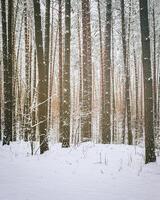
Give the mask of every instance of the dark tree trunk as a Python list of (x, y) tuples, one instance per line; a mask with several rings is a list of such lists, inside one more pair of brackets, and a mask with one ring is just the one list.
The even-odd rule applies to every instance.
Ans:
[(38, 83), (38, 116), (39, 124), (40, 144), (40, 152), (41, 154), (48, 150), (48, 146), (47, 129), (47, 117), (48, 111), (47, 113), (48, 107), (48, 79), (47, 81), (48, 75), (48, 71), (45, 62), (43, 50), (42, 31), (41, 20), (40, 1), (38, 0), (34, 1), (33, 2), (34, 6), (34, 10), (35, 30), (35, 37), (37, 53), (38, 69), (39, 82)]
[(111, 88), (110, 90), (111, 84), (111, 25), (112, 7), (112, 2), (111, 0), (107, 0), (106, 3), (106, 24), (105, 41), (105, 45), (104, 64), (103, 78), (102, 93), (102, 142), (103, 144), (110, 143), (111, 141)]
[(58, 26), (59, 24), (59, 139), (61, 143), (62, 141), (62, 130), (63, 132), (62, 125), (63, 125), (62, 120), (62, 110), (63, 98), (62, 83), (62, 79), (63, 81), (62, 76), (62, 0), (59, 0), (59, 13), (58, 17), (59, 22)]
[(81, 127), (81, 137), (82, 141), (90, 140), (91, 138), (91, 122), (92, 102), (92, 69), (91, 50), (91, 37), (90, 18), (90, 1), (88, 0), (83, 0), (82, 3), (82, 16), (83, 42), (83, 67), (83, 80), (82, 85), (83, 89), (82, 100), (82, 105), (81, 112), (82, 110)]
[[(13, 6), (13, 1), (9, 1), (8, 4), (8, 12), (10, 13), (8, 16), (8, 39), (7, 36), (7, 32), (6, 13), (6, 1), (4, 0), (1, 1), (2, 9), (2, 28), (3, 48), (3, 56), (4, 76), (4, 132), (3, 143), (4, 145), (7, 144), (9, 145), (10, 141), (12, 141), (12, 30), (12, 26)], [(7, 39), (8, 41), (8, 48), (7, 45)]]
[(156, 161), (155, 150), (154, 138), (153, 119), (153, 106), (152, 81), (151, 62), (150, 43), (149, 25), (148, 14), (148, 4), (147, 0), (140, 0), (140, 20), (141, 30), (142, 50), (142, 61), (143, 65), (144, 85), (144, 106), (145, 112), (144, 110), (145, 120), (145, 128), (144, 126), (145, 132), (145, 163), (153, 162)]
[(63, 112), (62, 116), (63, 122), (62, 120), (63, 125), (62, 140), (62, 147), (69, 147), (70, 143), (70, 46), (71, 28), (71, 4), (70, 0), (65, 0), (65, 51), (63, 75), (63, 107), (62, 105)]
[(25, 67), (26, 85), (26, 91), (25, 95), (26, 95), (25, 99), (24, 112), (25, 112), (24, 119), (24, 140), (27, 141), (28, 141), (30, 136), (31, 136), (31, 109), (30, 111), (31, 105), (31, 91), (30, 74), (30, 60), (29, 43), (29, 35), (28, 18), (28, 10), (27, 1), (25, 0), (24, 5), (24, 19), (25, 25), (24, 29), (25, 33)]

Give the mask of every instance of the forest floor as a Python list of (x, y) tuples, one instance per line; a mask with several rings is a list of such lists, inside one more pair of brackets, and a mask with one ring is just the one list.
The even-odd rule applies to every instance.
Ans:
[(77, 147), (73, 147), (66, 149), (62, 149), (59, 144), (53, 145), (50, 151), (47, 152), (43, 155), (37, 155), (31, 156), (29, 144), (21, 142), (19, 143), (13, 143), (9, 146), (0, 147), (0, 200), (80, 200), (160, 200), (160, 157), (157, 158), (157, 162), (146, 165), (144, 163), (144, 149), (139, 147), (123, 145), (104, 145), (88, 143), (81, 144)]

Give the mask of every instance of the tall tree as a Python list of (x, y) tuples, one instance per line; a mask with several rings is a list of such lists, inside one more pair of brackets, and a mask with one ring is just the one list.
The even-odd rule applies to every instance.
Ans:
[(62, 105), (63, 112), (62, 121), (63, 125), (62, 140), (62, 147), (69, 147), (70, 143), (70, 46), (71, 28), (71, 1), (69, 0), (65, 0), (65, 52), (64, 59), (63, 78), (63, 107)]
[(47, 113), (48, 107), (48, 79), (47, 81), (48, 76), (48, 72), (47, 67), (45, 63), (44, 52), (43, 48), (42, 31), (41, 18), (40, 1), (38, 0), (35, 1), (33, 0), (34, 10), (35, 30), (35, 37), (37, 53), (38, 71), (39, 80), (38, 83), (38, 116), (39, 124), (40, 144), (40, 152), (41, 154), (48, 150), (48, 146), (47, 129), (47, 119), (48, 111)]
[[(102, 29), (101, 14), (101, 9), (100, 2), (99, 0), (97, 1), (98, 11), (98, 17), (99, 31), (99, 35), (100, 51), (100, 70), (101, 80), (100, 84), (101, 98), (103, 93), (102, 91), (103, 79), (103, 66), (104, 68), (103, 59), (103, 48), (102, 33)], [(101, 132), (102, 124), (102, 115), (100, 115), (100, 124), (99, 128), (100, 126), (100, 130)], [(102, 114), (102, 111), (101, 109), (100, 114)], [(101, 99), (101, 103), (103, 103), (102, 101), (102, 97)], [(102, 106), (101, 108), (102, 109)]]
[(58, 17), (59, 25), (58, 23), (59, 27), (59, 132), (60, 142), (62, 138), (62, 134), (61, 136), (63, 130), (62, 127), (63, 123), (62, 122), (62, 109), (63, 97), (62, 82), (63, 78), (62, 80), (62, 0), (60, 0), (58, 1), (59, 5), (59, 10)]
[(142, 62), (143, 66), (144, 84), (144, 109), (145, 120), (144, 118), (145, 124), (145, 128), (144, 126), (145, 132), (145, 163), (153, 162), (156, 161), (155, 150), (154, 138), (153, 119), (153, 108), (152, 79), (151, 61), (150, 44), (150, 35), (149, 28), (148, 9), (148, 1), (146, 0), (140, 0), (140, 19), (141, 31), (142, 51)]
[(106, 144), (111, 142), (111, 88), (110, 90), (111, 84), (111, 25), (112, 7), (112, 2), (111, 0), (107, 0), (106, 3), (106, 21), (105, 40), (105, 45), (104, 64), (103, 76), (102, 95), (102, 143)]
[[(51, 4), (50, 0), (47, 0), (46, 3), (45, 21), (45, 63), (47, 72), (46, 73), (47, 86), (49, 86), (49, 80), (48, 82), (49, 76), (49, 63), (50, 47), (50, 8)], [(50, 118), (49, 111), (49, 107), (48, 108), (48, 119), (47, 130), (49, 130), (49, 124), (50, 126), (49, 122), (50, 122), (49, 116)], [(51, 106), (50, 104), (50, 100), (51, 96), (50, 97), (50, 92), (48, 89), (48, 98), (49, 96), (48, 103), (49, 101), (48, 106)]]
[[(122, 22), (122, 37), (123, 51), (125, 74), (125, 96), (126, 114), (127, 122), (128, 140), (128, 144), (131, 145), (132, 143), (132, 138), (131, 121), (131, 116), (130, 99), (130, 82), (129, 65), (129, 61), (128, 63), (129, 55), (129, 46), (130, 28), (130, 24), (131, 6), (131, 2), (130, 0), (129, 7), (129, 12), (128, 33), (128, 48), (127, 50), (126, 33), (125, 15), (125, 7), (124, 0), (121, 0), (121, 4)], [(127, 52), (128, 50), (128, 54), (127, 56)]]
[[(3, 143), (4, 145), (7, 144), (9, 145), (10, 141), (12, 141), (12, 26), (13, 6), (13, 1), (8, 1), (8, 14), (9, 12), (8, 19), (8, 33), (7, 35), (7, 30), (6, 5), (6, 1), (4, 0), (1, 1), (2, 9), (2, 28), (3, 48), (3, 56), (4, 76), (4, 130)], [(8, 38), (7, 36), (8, 34)], [(8, 43), (8, 47), (7, 45)]]
[(26, 95), (25, 99), (24, 108), (25, 113), (24, 118), (24, 132), (25, 130), (24, 136), (24, 140), (27, 141), (28, 141), (30, 136), (31, 136), (31, 103), (31, 91), (30, 74), (30, 59), (29, 38), (29, 34), (28, 17), (28, 8), (27, 1), (25, 0), (24, 3), (24, 23), (25, 41), (25, 67), (26, 85), (26, 90), (25, 95)]
[(86, 140), (91, 139), (91, 125), (92, 99), (92, 68), (91, 49), (91, 34), (90, 15), (90, 1), (88, 0), (83, 0), (82, 3), (82, 29), (83, 45), (82, 50), (83, 70), (83, 80), (82, 85), (83, 89), (82, 94), (82, 104), (81, 109), (82, 109), (81, 128), (81, 136), (82, 140)]

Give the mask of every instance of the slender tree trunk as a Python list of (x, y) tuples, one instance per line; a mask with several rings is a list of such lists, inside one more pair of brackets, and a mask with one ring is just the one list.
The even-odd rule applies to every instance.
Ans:
[(107, 0), (106, 3), (106, 25), (105, 42), (105, 46), (104, 65), (103, 83), (102, 88), (103, 92), (102, 95), (102, 142), (103, 144), (110, 143), (111, 141), (111, 88), (110, 90), (111, 84), (111, 25), (112, 7), (112, 2), (111, 0)]
[(91, 125), (92, 101), (92, 69), (91, 50), (91, 37), (90, 18), (90, 4), (89, 0), (83, 0), (82, 3), (82, 16), (83, 42), (83, 59), (83, 81), (82, 85), (83, 84), (82, 104), (82, 108), (81, 129), (81, 137), (82, 141), (90, 140), (91, 138)]
[(155, 118), (153, 118), (154, 122), (154, 132), (156, 137), (157, 133), (157, 75), (156, 60), (156, 34), (155, 19), (155, 10), (153, 6), (153, 15), (152, 13), (153, 17), (153, 106), (154, 104), (153, 109), (153, 115), (154, 113), (153, 117)]
[[(6, 1), (4, 0), (1, 1), (2, 9), (2, 28), (3, 48), (3, 56), (4, 76), (4, 120), (4, 128), (3, 145), (8, 144), (8, 146), (11, 140), (12, 142), (12, 19), (13, 5), (13, 1), (9, 1), (8, 4), (8, 13), (9, 11), (10, 15), (8, 15), (8, 39), (7, 36), (7, 32), (6, 13)], [(8, 48), (7, 45), (7, 39), (8, 41)]]
[(24, 140), (27, 141), (28, 141), (30, 136), (31, 136), (31, 109), (30, 111), (31, 105), (31, 91), (30, 74), (30, 59), (29, 39), (29, 34), (28, 17), (28, 8), (27, 1), (25, 0), (24, 5), (24, 9), (25, 9), (24, 13), (25, 15), (24, 17), (25, 25), (24, 29), (25, 33), (25, 67), (26, 85), (26, 94), (24, 108), (25, 115), (24, 116)]
[(41, 20), (40, 1), (38, 0), (37, 1), (33, 1), (34, 6), (34, 10), (35, 30), (35, 37), (37, 53), (38, 69), (39, 82), (38, 83), (38, 116), (39, 124), (40, 144), (40, 152), (41, 154), (48, 150), (48, 146), (47, 129), (47, 117), (48, 111), (47, 113), (48, 107), (48, 79), (47, 81), (48, 76), (48, 72), (46, 64), (44, 63), (45, 59), (44, 58), (43, 48), (42, 31)]
[[(129, 48), (127, 49), (126, 36), (125, 18), (125, 9), (124, 0), (121, 0), (121, 4), (122, 22), (122, 35), (123, 53), (124, 59), (125, 77), (125, 96), (126, 112), (127, 122), (128, 140), (128, 144), (131, 145), (133, 143), (131, 125), (131, 116), (130, 99), (130, 80), (129, 67), (129, 63), (128, 61), (129, 55), (127, 55), (127, 51), (128, 49), (128, 54), (129, 52)], [(131, 5), (131, 1), (130, 1), (129, 18), (129, 27), (128, 32), (130, 32), (130, 25)], [(129, 40), (130, 34), (128, 34), (128, 47), (129, 45)]]
[(35, 141), (36, 141), (36, 129), (37, 131), (36, 127), (37, 121), (37, 116), (36, 118), (37, 114), (37, 108), (36, 110), (37, 99), (37, 93), (36, 89), (37, 75), (37, 62), (36, 53), (36, 49), (34, 49), (34, 58), (33, 73), (33, 89), (32, 102), (34, 102), (33, 108), (34, 107), (32, 111), (32, 139), (30, 140)]
[(82, 86), (83, 76), (82, 60), (82, 54), (81, 39), (81, 32), (80, 17), (80, 13), (78, 9), (77, 16), (77, 22), (78, 26), (77, 24), (78, 36), (78, 45), (79, 49), (78, 47), (79, 51), (79, 116), (80, 114), (79, 119), (79, 121), (78, 121), (80, 124), (78, 126), (80, 127), (79, 130), (78, 138), (78, 142), (80, 141), (81, 131), (81, 116), (82, 102), (82, 96), (83, 86), (82, 88), (83, 84)]
[[(49, 85), (48, 78), (49, 80), (49, 62), (50, 46), (50, 4), (51, 6), (50, 0), (47, 0), (46, 3), (45, 21), (45, 63), (47, 71), (47, 85)], [(49, 123), (47, 124), (47, 132), (49, 129)], [(49, 121), (47, 122), (50, 122), (49, 113), (49, 112), (48, 113), (48, 120)], [(49, 96), (48, 103), (49, 101), (50, 103), (50, 97), (51, 99), (50, 95), (47, 96)], [(49, 105), (47, 106), (51, 106), (49, 103), (47, 104)], [(48, 111), (51, 109), (48, 107)], [(49, 94), (49, 90), (48, 93)]]
[(115, 141), (115, 87), (114, 89), (115, 84), (114, 67), (115, 69), (114, 64), (115, 64), (114, 61), (114, 55), (115, 57), (114, 52), (114, 39), (113, 24), (113, 19), (112, 21), (112, 143), (116, 142)]
[(63, 108), (62, 106), (63, 112), (62, 116), (63, 122), (61, 123), (63, 123), (62, 142), (62, 147), (69, 147), (70, 143), (70, 46), (71, 28), (71, 4), (70, 0), (65, 0), (65, 56), (63, 74)]
[(144, 95), (145, 123), (145, 163), (153, 162), (156, 161), (155, 150), (154, 138), (153, 119), (153, 106), (152, 81), (151, 62), (150, 43), (149, 25), (148, 14), (148, 4), (147, 0), (140, 0), (140, 20), (141, 30), (142, 50), (142, 61), (143, 65), (144, 85)]
[(63, 83), (62, 74), (62, 0), (59, 0), (59, 14), (58, 16), (59, 20), (58, 18), (59, 24), (58, 23), (59, 27), (59, 139), (61, 143), (62, 141), (62, 133), (63, 129), (62, 124), (63, 126), (62, 119), (62, 113), (63, 109), (62, 111), (63, 99), (63, 94), (62, 81)]
[[(97, 1), (98, 5), (98, 17), (99, 21), (98, 19), (99, 23), (99, 34), (100, 50), (100, 72), (101, 80), (100, 84), (101, 100), (101, 104), (103, 103), (102, 99), (103, 91), (102, 93), (103, 79), (103, 69), (104, 65), (103, 60), (103, 50), (102, 35), (102, 30), (101, 15), (101, 11), (100, 2), (99, 0)], [(100, 123), (99, 127), (100, 129), (100, 133), (102, 132), (101, 128), (102, 130), (102, 107), (99, 109), (101, 109), (100, 112)]]
[(13, 137), (13, 141), (16, 141), (18, 132), (17, 127), (17, 123), (18, 125), (17, 120), (18, 122), (17, 117), (17, 105), (16, 107), (17, 99), (17, 95), (16, 97), (17, 93), (16, 94), (17, 90), (17, 81), (18, 83), (17, 78), (18, 78), (17, 74), (17, 70), (16, 55), (16, 35), (17, 17), (19, 9), (19, 0), (17, 0), (16, 7), (14, 10), (16, 11), (14, 12), (13, 13), (13, 21), (12, 19), (13, 26), (12, 30), (13, 34), (12, 41), (13, 39), (12, 44), (13, 51), (12, 54), (13, 54), (12, 59), (13, 57), (12, 62), (13, 68), (12, 72), (12, 76), (15, 78), (13, 78), (12, 89), (13, 91), (12, 92), (13, 96), (12, 94), (12, 111), (13, 123), (12, 121), (13, 125), (13, 131), (12, 129), (13, 134), (12, 139)]
[(134, 62), (135, 72), (135, 82), (136, 96), (136, 111), (135, 115), (136, 113), (135, 126), (135, 141), (137, 144), (138, 140), (138, 123), (139, 125), (138, 121), (139, 117), (138, 116), (138, 71), (136, 59), (135, 45), (133, 45)]
[(54, 24), (53, 26), (54, 18), (54, 4), (53, 0), (52, 1), (52, 8), (51, 19), (52, 17), (51, 21), (50, 42), (51, 43), (50, 46), (49, 64), (49, 76), (48, 74), (49, 78), (48, 76), (49, 80), (48, 84), (49, 90), (49, 96), (48, 111), (48, 129), (52, 129), (52, 87), (53, 83), (54, 69), (52, 60), (53, 56), (53, 44), (54, 28)]

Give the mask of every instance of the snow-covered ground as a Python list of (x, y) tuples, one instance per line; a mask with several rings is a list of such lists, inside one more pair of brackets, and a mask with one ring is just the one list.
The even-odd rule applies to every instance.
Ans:
[(160, 200), (160, 159), (158, 158), (156, 163), (152, 163), (148, 165), (144, 165), (144, 156), (143, 149), (134, 146), (130, 147), (126, 145), (95, 145), (91, 143), (82, 144), (78, 147), (72, 147), (68, 149), (61, 149), (59, 144), (53, 146), (50, 151), (41, 156), (37, 155), (31, 156), (29, 152), (29, 144), (21, 143), (17, 143), (4, 147), (0, 146), (0, 200), (80, 200)]

